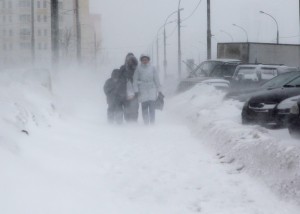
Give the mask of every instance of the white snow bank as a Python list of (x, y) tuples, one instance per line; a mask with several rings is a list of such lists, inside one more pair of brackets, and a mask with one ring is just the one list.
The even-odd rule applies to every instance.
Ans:
[(54, 115), (54, 107), (49, 89), (50, 85), (49, 76), (49, 71), (42, 69), (32, 69), (28, 70), (5, 70), (0, 72), (0, 102), (1, 106), (0, 117), (0, 148), (8, 149), (12, 152), (18, 152), (17, 140), (16, 136), (20, 136), (30, 134), (30, 127), (35, 126), (49, 126), (49, 119)]
[(286, 130), (270, 130), (254, 125), (245, 126), (241, 124), (241, 111), (243, 103), (231, 100), (223, 101), (224, 93), (208, 86), (198, 85), (192, 89), (169, 100), (168, 109), (172, 110), (172, 114), (181, 115), (188, 123), (192, 129), (194, 134), (202, 138), (201, 142), (206, 142), (207, 145), (212, 146), (224, 163), (232, 163), (237, 171), (244, 171), (262, 180), (274, 191), (284, 199), (293, 200), (300, 204), (300, 143), (290, 137)]

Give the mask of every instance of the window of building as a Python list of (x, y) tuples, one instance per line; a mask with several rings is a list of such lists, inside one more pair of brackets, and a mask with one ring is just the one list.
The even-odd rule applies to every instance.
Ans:
[(13, 45), (14, 44), (10, 43), (9, 48), (11, 50), (13, 50)]
[(9, 16), (9, 21), (11, 24), (12, 20), (12, 16)]
[(40, 22), (41, 20), (41, 15), (38, 15), (37, 17), (37, 21)]
[(44, 22), (47, 22), (48, 18), (47, 20), (47, 15), (44, 15)]
[(12, 37), (13, 35), (13, 30), (11, 28), (9, 31), (9, 36)]
[(31, 15), (27, 14), (22, 14), (24, 15), (20, 15), (19, 18), (21, 23), (30, 23), (31, 19)]
[(7, 44), (5, 42), (3, 45), (3, 50), (7, 50)]
[(20, 35), (23, 36), (27, 36), (31, 35), (31, 30), (26, 28), (22, 28), (20, 31)]
[(31, 7), (31, 3), (30, 0), (19, 0), (19, 7)]
[(43, 8), (47, 8), (47, 1), (43, 1)]
[(8, 4), (8, 8), (11, 9), (12, 9), (12, 1), (9, 1)]
[(48, 34), (48, 30), (46, 29), (44, 29), (44, 36), (47, 36)]
[(41, 2), (39, 1), (37, 1), (37, 8), (41, 8)]
[(38, 36), (41, 36), (42, 35), (41, 30), (42, 29), (38, 29)]
[(44, 43), (44, 49), (47, 50), (48, 48), (48, 44), (46, 43)]
[(40, 43), (38, 43), (38, 49), (41, 50), (42, 48), (42, 44)]
[(2, 19), (5, 24), (6, 20), (6, 18), (5, 14), (2, 18)]
[(3, 36), (6, 37), (7, 32), (5, 28), (3, 31)]
[(21, 44), (20, 42), (20, 48), (23, 49), (30, 49), (31, 47), (31, 43), (26, 42), (22, 42)]

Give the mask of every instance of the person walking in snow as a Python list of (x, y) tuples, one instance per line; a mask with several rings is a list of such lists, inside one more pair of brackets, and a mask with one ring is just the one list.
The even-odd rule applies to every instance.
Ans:
[(126, 122), (137, 122), (138, 118), (138, 113), (139, 105), (137, 97), (135, 95), (133, 87), (133, 79), (134, 73), (138, 64), (138, 60), (136, 58), (133, 53), (128, 53), (125, 60), (125, 64), (121, 66), (120, 71), (120, 82), (121, 86), (119, 89), (119, 94), (122, 99), (121, 105), (122, 105), (124, 113), (124, 118)]
[(107, 116), (108, 122), (113, 123), (122, 123), (123, 117), (123, 110), (121, 107), (120, 103), (121, 101), (119, 96), (118, 95), (119, 88), (120, 86), (119, 82), (120, 70), (115, 68), (112, 72), (111, 77), (105, 82), (104, 87), (104, 92), (106, 96), (107, 100), (108, 107), (107, 112)]
[(155, 120), (155, 102), (157, 98), (158, 94), (162, 94), (161, 91), (161, 86), (158, 73), (155, 67), (150, 64), (150, 57), (147, 55), (141, 55), (140, 59), (141, 63), (137, 68), (134, 74), (133, 81), (133, 83), (134, 91), (140, 102), (142, 107), (142, 112), (143, 120), (146, 125), (150, 123), (150, 124), (154, 124)]

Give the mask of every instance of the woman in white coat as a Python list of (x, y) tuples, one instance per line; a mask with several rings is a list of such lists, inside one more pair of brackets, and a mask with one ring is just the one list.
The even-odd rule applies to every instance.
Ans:
[(150, 123), (153, 124), (155, 121), (155, 100), (157, 99), (158, 93), (161, 93), (161, 87), (158, 73), (155, 67), (150, 64), (150, 57), (147, 55), (141, 55), (140, 59), (141, 63), (137, 68), (134, 74), (133, 82), (134, 90), (134, 91), (140, 102), (142, 106), (142, 114), (145, 125)]

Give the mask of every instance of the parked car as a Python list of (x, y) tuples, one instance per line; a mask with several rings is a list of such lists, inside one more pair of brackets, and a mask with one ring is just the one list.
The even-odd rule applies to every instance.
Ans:
[[(215, 79), (222, 79), (229, 80), (231, 79), (237, 65), (241, 63), (241, 61), (240, 60), (228, 59), (219, 59), (215, 60), (208, 60), (203, 62), (198, 66), (190, 73), (188, 77), (180, 81), (178, 86), (177, 89), (178, 93), (189, 89), (195, 85), (202, 82), (206, 80)], [(227, 89), (230, 86), (228, 85)]]
[(293, 67), (289, 67), (284, 65), (276, 65), (254, 64), (243, 64), (237, 66), (232, 78), (230, 87), (232, 91), (237, 90), (242, 90), (250, 88), (255, 88), (261, 85), (267, 81), (281, 74), (292, 71), (297, 71), (297, 68)]
[(286, 126), (287, 124), (289, 112), (292, 105), (294, 101), (299, 98), (291, 98), (300, 95), (300, 76), (286, 84), (281, 88), (273, 89), (275, 90), (265, 91), (257, 95), (252, 97), (244, 104), (241, 115), (243, 124), (252, 123), (257, 123), (265, 125), (278, 126)]
[(236, 90), (237, 89), (233, 90), (230, 89), (228, 93), (225, 95), (225, 99), (236, 99), (240, 101), (244, 102), (250, 98), (251, 97), (264, 92), (267, 91), (282, 87), (289, 82), (299, 77), (300, 77), (300, 72), (299, 70), (297, 71), (287, 72), (279, 75), (271, 79), (260, 86), (254, 87), (256, 88), (251, 88)]
[(291, 136), (296, 138), (300, 138), (300, 99), (298, 99), (293, 105), (290, 110), (290, 112), (288, 118), (288, 129)]

